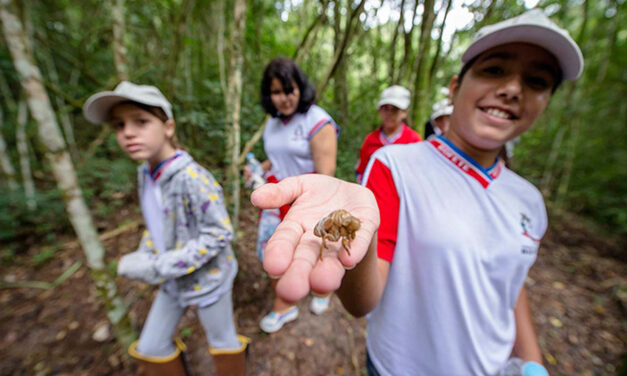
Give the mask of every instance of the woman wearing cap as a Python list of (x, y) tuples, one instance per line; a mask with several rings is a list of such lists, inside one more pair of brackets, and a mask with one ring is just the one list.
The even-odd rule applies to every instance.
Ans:
[[(276, 58), (266, 66), (261, 83), (261, 103), (265, 111), (272, 117), (266, 125), (263, 133), (264, 149), (268, 157), (262, 164), (267, 182), (277, 182), (289, 177), (302, 174), (321, 174), (333, 176), (336, 168), (337, 140), (340, 130), (329, 114), (315, 103), (315, 89), (302, 71), (292, 60), (284, 58)], [(271, 333), (278, 331), (287, 323), (296, 319), (299, 313), (297, 306), (275, 295), (272, 311), (262, 318), (259, 325), (264, 332)], [(257, 254), (263, 263), (265, 246), (279, 222), (283, 219), (288, 207), (284, 207), (280, 210), (263, 210), (260, 216)], [(318, 315), (323, 313), (328, 309), (330, 302), (330, 294), (313, 296), (309, 310)], [(245, 170), (245, 179), (249, 173)], [(265, 227), (264, 223), (273, 224)], [(272, 286), (277, 283), (273, 279)]]
[[(527, 368), (546, 375), (532, 321), (524, 282), (529, 269), (535, 260), (541, 239), (547, 227), (547, 217), (541, 193), (528, 182), (505, 167), (497, 157), (504, 144), (529, 129), (548, 105), (552, 94), (563, 80), (575, 80), (584, 68), (580, 49), (566, 31), (557, 26), (538, 9), (482, 29), (462, 57), (463, 69), (450, 81), (450, 95), (454, 107), (448, 132), (426, 142), (382, 148), (372, 156), (361, 183), (369, 189), (335, 179), (303, 176), (286, 180), (274, 186), (264, 185), (252, 194), (252, 202), (265, 209), (293, 201), (292, 207), (267, 248), (264, 266), (269, 274), (280, 276), (276, 291), (285, 299), (296, 301), (311, 289), (322, 293), (335, 290), (348, 311), (359, 316), (368, 313), (367, 342), (369, 375), (498, 375), (512, 356), (523, 359)], [(363, 221), (349, 252), (337, 247), (337, 254), (330, 253), (320, 262), (316, 261), (320, 243), (312, 231), (318, 219), (339, 208), (347, 210)]]
[(197, 306), (197, 313), (206, 333), (218, 375), (246, 375), (245, 352), (249, 339), (238, 335), (234, 326), (231, 292), (238, 266), (230, 245), (233, 232), (223, 200), (221, 187), (209, 172), (195, 162), (189, 154), (177, 148), (174, 132), (175, 125), (170, 104), (157, 87), (123, 81), (112, 91), (98, 93), (91, 96), (84, 105), (84, 114), (87, 120), (96, 124), (110, 122), (114, 129), (118, 143), (133, 161), (145, 161), (138, 167), (139, 195), (146, 228), (137, 251), (124, 255), (118, 263), (118, 274), (160, 286), (139, 338), (129, 349), (129, 354), (139, 360), (147, 376), (175, 376), (187, 374), (181, 353), (185, 348), (183, 343), (173, 338), (180, 319), (188, 306)]
[(355, 170), (357, 182), (360, 182), (371, 155), (380, 148), (387, 145), (396, 144), (407, 144), (421, 141), (421, 137), (418, 133), (407, 126), (404, 122), (407, 116), (407, 111), (410, 101), (410, 92), (402, 86), (394, 85), (384, 90), (377, 105), (377, 109), (383, 124), (377, 129), (367, 135), (362, 144), (360, 151), (360, 159)]

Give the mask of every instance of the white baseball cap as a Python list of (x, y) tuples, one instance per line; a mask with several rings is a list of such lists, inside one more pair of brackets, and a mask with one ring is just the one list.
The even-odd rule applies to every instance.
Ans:
[(581, 51), (576, 43), (570, 36), (567, 31), (559, 27), (548, 18), (541, 9), (532, 9), (516, 17), (505, 20), (498, 23), (481, 28), (476, 34), (474, 40), (462, 56), (462, 63), (466, 63), (490, 48), (508, 43), (519, 42), (534, 44), (545, 49), (556, 57), (560, 66), (565, 80), (573, 80), (579, 77), (583, 70), (584, 63)]
[(410, 90), (398, 85), (394, 85), (389, 87), (382, 91), (380, 98), (377, 104), (377, 109), (386, 104), (392, 105), (402, 110), (406, 110), (409, 106), (410, 102)]
[(96, 93), (88, 98), (83, 107), (83, 114), (88, 121), (95, 124), (99, 124), (110, 120), (110, 111), (116, 105), (122, 102), (131, 101), (150, 106), (161, 108), (165, 113), (169, 119), (173, 119), (171, 104), (165, 97), (157, 87), (149, 85), (137, 85), (127, 81), (123, 81), (112, 91), (107, 91)]
[(451, 115), (453, 111), (453, 106), (448, 98), (446, 98), (435, 103), (432, 108), (432, 112), (431, 119), (434, 120), (442, 116)]

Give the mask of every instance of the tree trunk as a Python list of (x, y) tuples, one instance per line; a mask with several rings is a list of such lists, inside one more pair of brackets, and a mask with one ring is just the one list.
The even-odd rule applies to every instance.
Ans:
[(28, 110), (26, 101), (20, 100), (18, 107), (17, 123), (16, 130), (16, 141), (19, 157), (22, 178), (27, 207), (31, 210), (36, 209), (35, 190), (30, 165), (30, 160), (28, 150), (26, 127), (28, 120)]
[[(334, 78), (334, 95), (335, 103), (338, 105), (339, 111), (337, 120), (339, 124), (346, 124), (348, 117), (348, 95), (347, 80), (346, 59), (341, 59), (338, 64)], [(341, 48), (342, 32), (341, 0), (336, 0), (334, 10), (334, 47), (336, 51)], [(345, 24), (345, 28), (350, 27), (347, 17)], [(350, 10), (350, 4), (348, 4), (347, 14)]]
[(328, 5), (328, 0), (323, 0), (325, 1), (321, 1), (321, 9), (320, 14), (316, 17), (314, 17), (314, 20), (310, 26), (306, 30), (300, 43), (294, 53), (293, 56), (294, 61), (298, 64), (301, 62), (308, 53), (317, 37), (318, 32), (323, 24), (326, 22), (326, 9)]
[(224, 2), (218, 1), (214, 3), (215, 9), (215, 19), (217, 26), (217, 45), (218, 59), (219, 71), (220, 83), (223, 95), (224, 95), (226, 99), (227, 94), (226, 72), (225, 63), (225, 50), (224, 46), (225, 30), (224, 19), (225, 17)]
[(358, 16), (363, 10), (366, 0), (361, 0), (358, 6), (351, 13), (347, 21), (342, 41), (338, 49), (336, 48), (331, 64), (327, 69), (317, 89), (317, 97), (320, 98), (325, 90), (329, 80), (335, 72), (349, 45), (352, 36), (353, 26), (356, 18), (359, 23)]
[(182, 46), (182, 40), (185, 34), (187, 27), (188, 16), (192, 13), (194, 6), (194, 0), (185, 0), (183, 4), (180, 7), (180, 11), (173, 22), (173, 28), (175, 32), (173, 36), (173, 45), (168, 54), (170, 58), (166, 73), (166, 78), (169, 83), (167, 94), (174, 98), (175, 93), (176, 83), (175, 79)]
[(405, 74), (407, 67), (412, 51), (412, 38), (413, 32), (415, 28), (415, 23), (417, 8), (419, 4), (419, 0), (415, 0), (413, 12), (412, 17), (412, 25), (409, 31), (405, 32), (403, 26), (404, 46), (404, 51), (403, 58), (399, 66), (397, 71), (397, 75), (393, 82), (396, 84), (400, 84)]
[[(65, 103), (61, 97), (55, 94), (54, 98), (58, 111), (60, 123), (62, 127), (73, 161), (77, 161), (78, 152), (74, 136), (72, 120), (68, 113)], [(39, 48), (41, 61), (42, 59), (46, 66), (50, 80), (55, 86), (59, 87), (60, 82), (54, 60), (49, 50), (45, 48)]]
[(443, 33), (446, 23), (447, 18), (452, 5), (453, 0), (448, 0), (443, 20), (441, 24), (437, 44), (436, 50), (429, 70), (427, 86), (427, 91), (430, 92), (432, 82), (435, 75), (435, 72), (438, 66), (440, 60), (439, 59), (441, 53), (442, 47)]
[(421, 30), (418, 55), (415, 60), (414, 69), (415, 75), (410, 112), (410, 118), (416, 126), (421, 127), (423, 122), (420, 116), (424, 117), (423, 110), (426, 93), (425, 91), (426, 71), (425, 73), (426, 62), (429, 55), (431, 40), (431, 32), (434, 20), (434, 14), (433, 10), (434, 0), (425, 0), (424, 5), (424, 10), (422, 18)]
[(88, 264), (92, 271), (92, 275), (118, 339), (123, 346), (128, 346), (136, 336), (126, 313), (126, 307), (119, 295), (115, 286), (113, 276), (108, 273), (104, 263), (104, 251), (91, 220), (91, 216), (84, 202), (73, 165), (58, 126), (46, 92), (42, 83), (41, 74), (27, 45), (23, 27), (15, 11), (15, 5), (9, 0), (0, 0), (0, 14), (4, 35), (13, 59), (14, 66), (19, 75), (21, 84), (27, 98), (30, 111), (38, 125), (40, 142), (46, 147), (45, 154), (50, 163), (59, 189), (65, 202), (69, 218), (85, 252)]
[[(18, 187), (16, 180), (16, 173), (8, 154), (5, 141), (2, 132), (0, 132), (0, 165), (7, 181), (9, 189), (12, 191), (17, 191)], [(0, 123), (4, 129), (4, 115), (3, 110), (0, 106)]]
[(124, 19), (125, 11), (124, 0), (113, 0), (111, 6), (111, 12), (113, 32), (113, 47), (115, 67), (117, 76), (120, 81), (125, 80), (129, 80), (128, 70), (127, 49), (124, 41), (125, 37), (125, 17)]
[(246, 15), (246, 0), (235, 0), (234, 7), (234, 22), (230, 38), (231, 52), (229, 62), (228, 87), (227, 95), (225, 99), (228, 130), (228, 153), (229, 164), (227, 174), (227, 183), (230, 189), (231, 198), (229, 205), (231, 209), (230, 213), (234, 228), (237, 228), (240, 206), (240, 181), (239, 156), (241, 147), (240, 128), (242, 83), (243, 51), (245, 42), (244, 38)]
[(404, 32), (404, 19), (405, 11), (404, 13), (405, 3), (406, 0), (401, 0), (400, 9), (400, 14), (398, 23), (394, 31), (390, 47), (390, 58), (388, 74), (388, 83), (393, 85), (395, 69), (396, 54), (397, 42), (399, 31)]

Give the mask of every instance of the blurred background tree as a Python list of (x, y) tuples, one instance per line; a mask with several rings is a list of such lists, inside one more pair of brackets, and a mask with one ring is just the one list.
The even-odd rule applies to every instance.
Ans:
[[(196, 159), (209, 168), (227, 190), (232, 204), (238, 199), (239, 176), (233, 172), (249, 148), (263, 159), (263, 146), (256, 140), (265, 115), (259, 103), (259, 86), (264, 66), (275, 56), (295, 57), (318, 89), (318, 101), (340, 124), (337, 177), (352, 181), (362, 138), (379, 124), (375, 105), (381, 90), (392, 84), (400, 84), (413, 91), (410, 125), (419, 130), (430, 115), (431, 104), (442, 98), (441, 89), (460, 68), (460, 55), (479, 27), (517, 14), (532, 7), (540, 7), (579, 42), (586, 61), (583, 76), (576, 84), (566, 83), (557, 91), (548, 110), (530, 131), (525, 134), (515, 150), (515, 170), (538, 186), (552, 209), (569, 211), (594, 220), (605, 233), (627, 238), (627, 85), (627, 35), (624, 0), (517, 0), (328, 0), (310, 1), (288, 0), (163, 0), (111, 1), (23, 0), (16, 3), (44, 85), (78, 174), (79, 182), (99, 232), (111, 228), (115, 212), (135, 202), (135, 164), (121, 153), (109, 128), (87, 124), (80, 108), (90, 93), (111, 89), (122, 79), (159, 86), (173, 103), (179, 139)], [(72, 232), (42, 144), (36, 137), (36, 127), (23, 108), (22, 89), (4, 35), (0, 43), (0, 111), (2, 123), (0, 142), (0, 241), (3, 250), (21, 251), (34, 241), (55, 243), (57, 234)], [(244, 17), (238, 17), (244, 3)], [(230, 205), (236, 214), (239, 205)]]

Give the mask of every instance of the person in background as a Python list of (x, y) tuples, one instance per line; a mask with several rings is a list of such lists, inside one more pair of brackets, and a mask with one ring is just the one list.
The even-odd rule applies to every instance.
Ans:
[[(515, 363), (509, 357), (519, 358), (524, 362), (520, 374), (549, 375), (542, 365), (542, 355), (535, 332), (524, 282), (529, 269), (536, 259), (540, 241), (547, 228), (547, 214), (541, 193), (531, 184), (504, 166), (498, 155), (504, 145), (529, 129), (548, 106), (552, 96), (563, 80), (576, 80), (584, 69), (581, 50), (567, 32), (556, 25), (538, 8), (514, 18), (483, 27), (462, 56), (463, 67), (449, 84), (453, 110), (448, 131), (425, 142), (381, 148), (371, 158), (362, 180), (363, 187), (331, 178), (303, 176), (287, 179), (276, 185), (264, 185), (251, 194), (252, 203), (261, 208), (273, 208), (291, 202), (291, 209), (267, 246), (264, 267), (269, 274), (280, 276), (276, 292), (287, 301), (297, 301), (311, 289), (320, 293), (335, 291), (347, 310), (355, 316), (367, 315), (367, 366), (369, 375), (498, 375)], [(348, 252), (338, 244), (330, 244), (319, 262), (320, 240), (312, 233), (318, 221), (336, 209), (344, 209), (362, 221)]]
[[(276, 58), (266, 66), (261, 83), (261, 103), (264, 109), (271, 117), (265, 127), (263, 135), (264, 149), (268, 159), (261, 163), (268, 183), (275, 183), (289, 177), (304, 174), (320, 174), (333, 176), (336, 168), (337, 141), (340, 131), (339, 127), (325, 110), (315, 104), (315, 89), (301, 69), (292, 60), (285, 58)], [(261, 319), (260, 328), (269, 334), (279, 330), (287, 323), (296, 319), (299, 313), (296, 306), (277, 295), (274, 299), (272, 311)], [(287, 206), (277, 210), (262, 210), (260, 217), (257, 251), (258, 256), (263, 263), (266, 243), (273, 234), (276, 227), (287, 211)], [(318, 316), (328, 310), (330, 303), (330, 294), (313, 296), (309, 309)], [(272, 281), (273, 290), (276, 285), (276, 280)], [(250, 172), (245, 170), (245, 180)]]
[(377, 109), (382, 123), (377, 129), (367, 135), (364, 140), (360, 149), (360, 158), (356, 167), (355, 173), (357, 182), (359, 183), (365, 170), (371, 155), (381, 147), (392, 144), (407, 144), (421, 141), (420, 135), (405, 124), (410, 102), (410, 91), (401, 86), (395, 85), (384, 89), (377, 104)]
[(425, 139), (427, 139), (434, 134), (437, 135), (443, 135), (447, 131), (449, 127), (450, 117), (453, 111), (453, 107), (448, 97), (435, 103), (432, 108), (432, 113), (431, 117), (425, 125)]
[(217, 373), (221, 376), (244, 376), (246, 372), (246, 350), (250, 339), (237, 334), (233, 318), (232, 287), (238, 268), (230, 243), (233, 237), (233, 230), (224, 203), (221, 187), (210, 173), (193, 160), (189, 154), (178, 147), (175, 137), (175, 124), (170, 103), (156, 87), (123, 81), (114, 90), (96, 93), (87, 100), (83, 108), (85, 119), (94, 124), (109, 122), (113, 126), (118, 144), (133, 161), (144, 161), (138, 168), (139, 194), (142, 212), (147, 228), (136, 251), (123, 256), (118, 264), (118, 274), (160, 286), (138, 340), (129, 347), (129, 354), (138, 360), (147, 376), (176, 376), (188, 374), (182, 356), (185, 345), (179, 340), (172, 340), (183, 313), (189, 306), (196, 306), (198, 316), (207, 336)]

